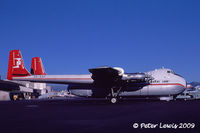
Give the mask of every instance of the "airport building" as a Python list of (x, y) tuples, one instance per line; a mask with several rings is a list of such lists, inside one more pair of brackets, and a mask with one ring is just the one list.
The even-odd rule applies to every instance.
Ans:
[[(23, 86), (20, 86), (20, 92), (23, 93), (25, 99), (33, 99), (37, 98), (41, 95), (43, 95), (49, 92), (50, 90), (51, 92), (51, 86), (47, 86), (46, 83), (36, 83), (24, 81), (11, 81), (17, 83)], [(16, 95), (14, 91), (13, 94), (14, 95)], [(12, 95), (11, 97), (13, 97)]]

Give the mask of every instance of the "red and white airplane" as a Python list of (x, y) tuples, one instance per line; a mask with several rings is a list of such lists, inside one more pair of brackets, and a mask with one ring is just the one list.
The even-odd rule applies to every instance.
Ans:
[(10, 80), (15, 80), (26, 81), (47, 83), (66, 84), (68, 85), (68, 90), (73, 94), (78, 96), (89, 97), (93, 97), (110, 98), (111, 103), (116, 103), (119, 97), (158, 97), (164, 100), (171, 100), (171, 99), (184, 91), (186, 87), (186, 83), (185, 79), (181, 76), (173, 72), (172, 70), (163, 68), (143, 73), (125, 73), (123, 69), (118, 67), (101, 67), (97, 68), (89, 69), (90, 74), (84, 75), (48, 75), (44, 72), (43, 65), (41, 65), (41, 60), (36, 62), (32, 61), (33, 66), (32, 67), (33, 71), (34, 66), (40, 65), (40, 70), (33, 72), (32, 70), (32, 75), (28, 72), (24, 65), (21, 53), (18, 49), (10, 51), (7, 79)]

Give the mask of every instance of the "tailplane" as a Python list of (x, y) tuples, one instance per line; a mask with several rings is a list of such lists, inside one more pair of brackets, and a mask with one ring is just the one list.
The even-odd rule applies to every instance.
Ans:
[(7, 78), (8, 80), (12, 80), (14, 76), (15, 77), (22, 77), (31, 76), (31, 75), (27, 70), (24, 65), (24, 64), (21, 53), (19, 50), (13, 50), (11, 51), (10, 52), (9, 56), (8, 69)]
[(37, 57), (33, 57), (35, 58), (32, 58), (31, 67), (31, 74), (34, 75), (46, 75), (46, 72), (45, 72), (41, 58)]

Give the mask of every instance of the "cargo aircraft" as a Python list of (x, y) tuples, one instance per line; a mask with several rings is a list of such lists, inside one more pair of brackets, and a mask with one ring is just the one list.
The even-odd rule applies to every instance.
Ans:
[[(68, 90), (73, 94), (79, 96), (85, 97), (104, 98), (109, 98), (112, 103), (116, 103), (120, 98), (127, 97), (157, 97), (163, 100), (171, 100), (179, 94), (183, 92), (187, 86), (184, 78), (176, 73), (170, 69), (163, 68), (143, 73), (139, 72), (140, 73), (125, 73), (124, 69), (117, 67), (101, 67), (89, 69), (90, 74), (84, 75), (46, 75), (43, 68), (35, 75), (31, 75), (27, 70), (24, 65), (21, 53), (18, 49), (10, 51), (7, 78), (9, 80), (25, 81), (46, 83), (67, 84), (68, 86)], [(41, 62), (36, 63), (36, 68)]]

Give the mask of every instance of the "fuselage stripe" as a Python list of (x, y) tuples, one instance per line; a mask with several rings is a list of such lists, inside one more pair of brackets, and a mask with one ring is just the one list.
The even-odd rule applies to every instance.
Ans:
[(157, 85), (178, 85), (183, 87), (186, 88), (185, 86), (179, 83), (167, 83), (163, 84), (148, 84), (152, 86)]
[(56, 80), (94, 80), (90, 78), (15, 78), (18, 79), (24, 79), (37, 80), (50, 80), (48, 79), (53, 80), (51, 79)]

